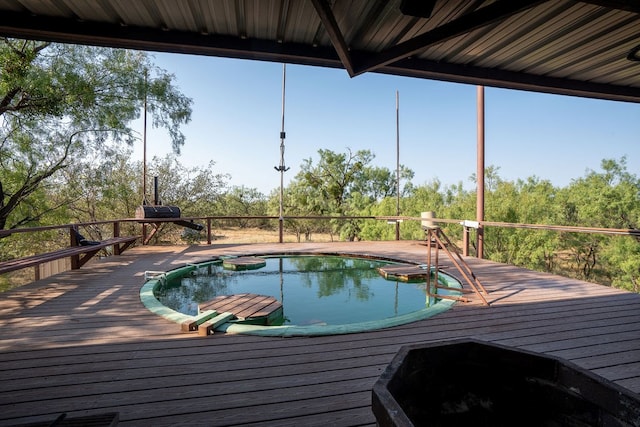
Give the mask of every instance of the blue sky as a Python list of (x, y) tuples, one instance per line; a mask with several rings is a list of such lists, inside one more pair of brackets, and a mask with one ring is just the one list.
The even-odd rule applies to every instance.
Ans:
[[(374, 164), (396, 170), (396, 90), (400, 98), (400, 163), (415, 171), (414, 185), (420, 185), (436, 179), (448, 186), (462, 182), (467, 189), (475, 188), (469, 177), (476, 171), (476, 86), (369, 73), (352, 79), (344, 70), (302, 66), (289, 64), (287, 68), (285, 110), (286, 151), (285, 164), (292, 169), (285, 173), (285, 185), (296, 175), (304, 158), (317, 161), (319, 148), (340, 152), (370, 149), (375, 155)], [(640, 104), (615, 102), (486, 87), (485, 92), (485, 164), (499, 167), (499, 175), (508, 181), (533, 176), (550, 180), (555, 186), (563, 186), (584, 175), (587, 169), (600, 170), (601, 159), (627, 157), (628, 171), (640, 174)], [(156, 65), (174, 74), (180, 91), (194, 100), (192, 121), (182, 129), (187, 138), (179, 159), (186, 167), (205, 166), (211, 159), (216, 163), (214, 172), (231, 174), (230, 184), (255, 188), (266, 194), (279, 187), (280, 177), (273, 167), (278, 165), (282, 114), (282, 64), (275, 63), (173, 54), (154, 54)], [(160, 130), (148, 129), (147, 157), (162, 156), (171, 151), (167, 134)], [(142, 159), (142, 144), (134, 148), (134, 157)]]

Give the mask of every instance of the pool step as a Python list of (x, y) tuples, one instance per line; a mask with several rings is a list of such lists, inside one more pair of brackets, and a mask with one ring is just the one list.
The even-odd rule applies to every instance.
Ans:
[(379, 274), (388, 280), (408, 282), (424, 282), (429, 274), (429, 271), (421, 265), (409, 264), (390, 264), (377, 269)]
[(206, 336), (214, 334), (215, 328), (230, 320), (234, 319), (236, 316), (232, 313), (226, 312), (220, 314), (205, 322), (198, 326), (198, 334), (202, 336)]
[(200, 327), (198, 326), (214, 317), (218, 314), (215, 310), (205, 310), (198, 315), (194, 317), (190, 320), (186, 321), (181, 324), (181, 329), (183, 332), (187, 332), (199, 330), (197, 329)]
[(266, 259), (258, 257), (246, 256), (247, 257), (242, 257), (226, 259), (223, 262), (223, 269), (242, 271), (240, 270), (252, 270), (261, 268), (266, 266)]
[(230, 312), (234, 314), (240, 322), (267, 326), (277, 324), (281, 324), (283, 319), (283, 308), (281, 303), (275, 298), (270, 296), (247, 293), (239, 294), (219, 296), (209, 301), (199, 304), (200, 311), (209, 310), (214, 310), (218, 312)]

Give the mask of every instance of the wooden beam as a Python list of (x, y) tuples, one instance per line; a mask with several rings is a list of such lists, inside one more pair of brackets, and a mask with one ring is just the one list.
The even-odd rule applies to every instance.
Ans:
[(619, 10), (640, 14), (640, 2), (635, 1), (617, 0), (582, 0), (581, 2), (599, 6), (610, 9)]
[[(184, 53), (254, 60), (259, 60), (335, 68), (343, 68), (343, 64), (332, 46), (310, 45), (288, 41), (284, 43), (259, 39), (243, 39), (233, 36), (195, 34), (191, 33), (96, 22), (80, 21), (56, 17), (49, 17), (8, 11), (0, 14), (0, 35), (11, 37), (124, 48), (176, 53)], [(613, 84), (606, 84), (567, 78), (553, 77), (465, 64), (459, 64), (423, 59), (414, 56), (409, 59), (402, 59), (376, 69), (377, 72), (393, 75), (513, 89), (626, 102), (640, 103), (640, 88)], [(352, 49), (349, 52), (353, 66), (374, 62), (370, 52)], [(9, 230), (0, 230), (0, 237), (17, 232)], [(608, 0), (592, 0), (602, 3)], [(322, 23), (318, 21), (318, 27), (322, 29)]]
[(377, 26), (379, 26), (382, 19), (385, 15), (385, 10), (394, 6), (387, 0), (371, 0), (372, 5), (362, 20), (362, 22), (351, 37), (351, 45), (359, 45), (365, 36), (369, 34), (371, 30)]
[(518, 13), (542, 3), (547, 0), (501, 0), (449, 22), (400, 44), (386, 50), (374, 56), (370, 56), (355, 67), (355, 75), (375, 70), (384, 66), (409, 57), (423, 51), (433, 44), (440, 43), (470, 32), (476, 29), (508, 18)]
[(343, 65), (351, 77), (355, 76), (352, 60), (346, 43), (343, 35), (339, 28), (339, 27), (330, 6), (326, 0), (311, 0), (316, 10), (336, 52)]
[(531, 74), (490, 68), (464, 65), (413, 58), (396, 62), (383, 67), (377, 71), (386, 74), (445, 81), (459, 83), (490, 86), (509, 89), (533, 91), (545, 93), (585, 97), (618, 101), (640, 103), (640, 88), (607, 84)]
[(175, 30), (169, 31), (153, 28), (116, 25), (108, 23), (79, 21), (56, 17), (36, 16), (29, 14), (14, 12), (2, 12), (0, 16), (0, 35), (10, 37), (66, 43), (80, 44), (173, 53), (182, 53), (252, 60), (260, 60), (337, 68), (343, 67), (333, 47), (327, 46), (310, 46), (294, 42), (278, 43), (274, 41), (262, 39), (252, 39), (226, 35), (204, 35)]
[(287, 25), (287, 21), (289, 13), (290, 4), (289, 0), (284, 0), (281, 4), (276, 34), (277, 42), (282, 44), (285, 40), (285, 33)]

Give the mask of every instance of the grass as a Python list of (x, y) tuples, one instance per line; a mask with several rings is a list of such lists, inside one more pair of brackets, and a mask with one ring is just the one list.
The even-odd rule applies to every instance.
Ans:
[[(241, 228), (230, 228), (221, 229), (215, 230), (214, 240), (212, 243), (218, 242), (223, 243), (275, 243), (279, 242), (279, 234), (278, 230), (251, 229)], [(332, 242), (330, 234), (322, 234), (312, 234), (309, 242)], [(283, 239), (285, 243), (294, 243), (298, 242), (296, 235), (284, 232)], [(304, 236), (301, 236), (300, 242), (304, 242)], [(206, 244), (206, 239), (200, 242)]]

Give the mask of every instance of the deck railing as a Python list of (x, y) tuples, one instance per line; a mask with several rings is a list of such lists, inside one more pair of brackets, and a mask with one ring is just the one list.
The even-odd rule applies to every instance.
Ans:
[[(623, 229), (571, 226), (539, 224), (513, 223), (489, 221), (475, 221), (455, 219), (435, 218), (428, 218), (431, 222), (441, 224), (460, 225), (463, 230), (463, 251), (467, 256), (470, 242), (469, 236), (473, 232), (488, 227), (529, 229), (534, 230), (579, 233), (599, 234), (617, 236), (632, 236), (640, 239), (640, 229)], [(365, 220), (384, 221), (389, 223), (415, 221), (424, 221), (425, 217), (399, 216), (286, 216), (282, 218), (275, 216), (198, 216), (194, 217), (180, 217), (180, 221), (205, 222), (206, 244), (211, 244), (213, 240), (213, 221), (247, 221), (251, 220), (264, 221), (278, 221), (279, 228), (284, 227), (284, 223), (288, 220), (339, 221), (354, 220)], [(66, 224), (0, 230), (0, 239), (17, 233), (33, 233), (52, 230), (63, 230), (80, 229), (84, 227), (90, 227), (94, 228), (110, 224), (112, 228), (111, 238), (120, 236), (121, 224), (137, 224), (141, 226), (153, 224), (173, 223), (178, 219), (172, 218), (150, 218), (144, 219), (132, 218), (117, 219)], [(107, 236), (100, 235), (96, 237), (100, 239)]]
[[(68, 232), (56, 234), (56, 242), (51, 242), (50, 246), (44, 245), (38, 246), (38, 250), (42, 252), (76, 244), (71, 230), (87, 230), (90, 238), (100, 240), (120, 236), (125, 228), (127, 236), (133, 233), (142, 237), (141, 242), (145, 242), (145, 227), (158, 227), (165, 223), (176, 222), (175, 218), (126, 218), (120, 219), (76, 223), (4, 230), (0, 230), (0, 239), (19, 233), (34, 233), (61, 230)], [(486, 227), (511, 228), (561, 232), (601, 234), (615, 236), (632, 236), (640, 240), (640, 229), (620, 229), (532, 224), (496, 222), (492, 221), (475, 221), (439, 218), (429, 218), (430, 223), (462, 226), (461, 252), (463, 256), (468, 256), (472, 236), (479, 238)], [(286, 221), (297, 220), (330, 221), (363, 220), (382, 221), (390, 223), (417, 221), (424, 221), (425, 217), (397, 216), (286, 216), (282, 218), (275, 216), (200, 216), (196, 217), (180, 217), (180, 221), (203, 222), (207, 245), (215, 241), (213, 233), (215, 222), (244, 221), (258, 221), (263, 223), (277, 221), (279, 230), (279, 238), (275, 236), (273, 242), (282, 242), (283, 228)], [(7, 258), (6, 254), (2, 254), (0, 262)], [(482, 253), (475, 255), (481, 257)]]
[[(640, 240), (640, 229), (623, 229), (536, 224), (513, 223), (490, 221), (476, 221), (442, 218), (428, 218), (435, 224), (458, 225), (462, 227), (462, 239), (461, 250), (463, 255), (468, 256), (472, 234), (478, 239), (485, 227), (509, 228), (575, 233), (586, 233), (616, 236), (632, 236)], [(342, 221), (355, 220), (384, 221), (391, 224), (400, 222), (425, 221), (425, 217), (399, 216), (287, 216), (283, 217), (263, 215), (233, 216), (209, 215), (211, 216), (182, 217), (178, 219), (182, 222), (203, 222), (207, 245), (215, 241), (213, 233), (215, 222), (227, 222), (232, 221), (239, 223), (250, 221), (268, 222), (277, 221), (279, 232), (278, 242), (282, 243), (283, 229), (286, 221), (295, 220), (324, 221)], [(92, 238), (100, 240), (110, 237), (116, 237), (120, 236), (122, 224), (131, 224), (127, 229), (127, 235), (138, 227), (141, 232), (133, 232), (144, 237), (146, 227), (157, 227), (163, 224), (176, 222), (176, 218), (122, 218), (112, 220), (84, 222), (68, 224), (0, 230), (0, 239), (19, 233), (34, 233), (55, 230), (89, 229)], [(70, 246), (76, 243), (69, 238)], [(105, 226), (112, 230), (105, 232)]]

